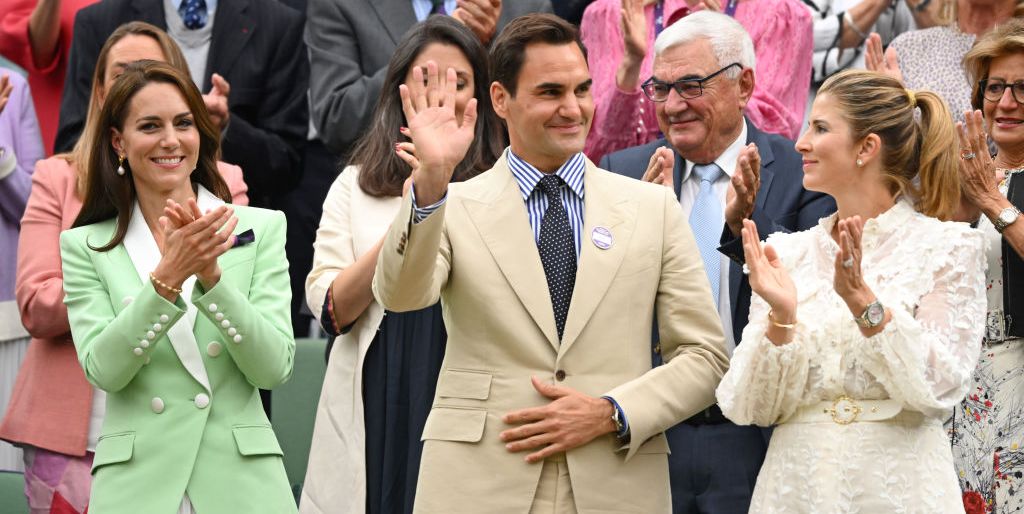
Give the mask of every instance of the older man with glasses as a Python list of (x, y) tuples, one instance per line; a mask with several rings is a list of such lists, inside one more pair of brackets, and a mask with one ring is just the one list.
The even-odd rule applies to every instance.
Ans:
[[(666, 138), (605, 156), (599, 167), (673, 188), (692, 227), (730, 350), (739, 342), (748, 317), (751, 290), (742, 269), (741, 224), (746, 217), (755, 221), (762, 239), (774, 232), (805, 230), (836, 209), (831, 197), (803, 189), (801, 158), (790, 140), (758, 131), (743, 114), (755, 86), (753, 41), (742, 26), (727, 15), (706, 10), (690, 15), (664, 30), (656, 40), (653, 76), (642, 85), (643, 92), (655, 103), (659, 127)], [(756, 427), (735, 425), (725, 418), (715, 405), (669, 430), (671, 481), (674, 513), (746, 513), (770, 433)], [(654, 360), (661, 359), (655, 336)]]

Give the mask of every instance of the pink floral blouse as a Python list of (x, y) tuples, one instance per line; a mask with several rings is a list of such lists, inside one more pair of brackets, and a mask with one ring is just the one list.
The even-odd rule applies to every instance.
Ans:
[[(759, 130), (797, 139), (801, 127), (810, 85), (813, 47), (813, 27), (810, 12), (799, 0), (741, 0), (736, 8), (735, 18), (751, 35), (756, 53), (755, 90), (746, 108), (746, 115)], [(593, 81), (592, 90), (596, 107), (593, 124), (586, 143), (585, 154), (595, 162), (608, 153), (649, 142), (660, 136), (654, 105), (639, 89), (627, 92), (618, 89), (615, 82), (616, 71), (623, 56), (624, 50), (619, 24), (621, 0), (596, 0), (586, 9), (581, 25), (581, 37), (588, 50), (588, 60)], [(679, 18), (689, 10), (685, 0), (663, 0), (665, 23)], [(648, 31), (648, 48), (653, 49), (655, 37), (653, 4), (645, 7)], [(651, 50), (641, 65), (641, 82), (652, 74), (653, 54)]]

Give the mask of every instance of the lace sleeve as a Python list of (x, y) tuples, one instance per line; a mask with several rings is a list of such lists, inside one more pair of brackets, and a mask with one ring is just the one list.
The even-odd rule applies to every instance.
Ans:
[[(945, 237), (953, 246), (946, 259), (931, 275), (934, 281), (929, 291), (921, 297), (916, 306), (888, 306), (893, 317), (881, 333), (869, 338), (863, 338), (853, 345), (853, 356), (858, 364), (884, 386), (893, 399), (901, 401), (910, 408), (934, 417), (942, 417), (964, 397), (970, 376), (979, 360), (986, 308), (985, 283), (986, 264), (983, 237), (979, 231), (966, 231)], [(881, 303), (886, 304), (886, 298), (880, 298)]]
[[(766, 336), (769, 308), (766, 302), (755, 293), (752, 297), (748, 324), (743, 330), (742, 341), (735, 350), (728, 370), (716, 391), (717, 399), (722, 412), (736, 424), (769, 426), (789, 417), (796, 410), (805, 394), (810, 366), (810, 352), (813, 330), (799, 312), (790, 343), (776, 347)], [(779, 241), (779, 233), (769, 238), (769, 243), (780, 250), (793, 246), (794, 240)], [(787, 267), (795, 277), (796, 272), (787, 262)]]

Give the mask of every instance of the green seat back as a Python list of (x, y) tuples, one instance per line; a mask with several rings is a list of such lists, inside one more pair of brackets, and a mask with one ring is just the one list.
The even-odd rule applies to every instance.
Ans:
[(24, 490), (25, 486), (23, 473), (10, 471), (0, 471), (0, 513), (7, 514), (28, 514), (29, 510)]
[(271, 421), (284, 454), (283, 460), (288, 479), (297, 500), (300, 494), (306, 470), (317, 406), (326, 369), (325, 354), (326, 339), (297, 339), (293, 373), (288, 381), (272, 390), (272, 412)]

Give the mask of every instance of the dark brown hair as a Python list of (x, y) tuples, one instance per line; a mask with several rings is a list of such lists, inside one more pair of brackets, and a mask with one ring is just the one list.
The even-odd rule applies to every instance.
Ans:
[(348, 163), (360, 166), (358, 182), (363, 192), (373, 197), (402, 196), (404, 182), (410, 174), (409, 166), (395, 154), (394, 144), (400, 135), (399, 128), (407, 125), (401, 103), (398, 86), (403, 83), (414, 61), (425, 48), (433, 43), (456, 46), (470, 62), (474, 76), (474, 96), (477, 100), (477, 116), (474, 140), (463, 160), (456, 166), (452, 181), (464, 181), (490, 168), (500, 155), (506, 145), (503, 126), (491, 107), (486, 51), (473, 33), (462, 24), (447, 16), (432, 16), (409, 31), (396, 49), (390, 61), (370, 128), (354, 145)]
[(201, 95), (189, 76), (176, 67), (158, 61), (144, 60), (129, 64), (107, 93), (92, 139), (88, 141), (90, 158), (87, 164), (86, 187), (83, 208), (72, 226), (76, 227), (88, 225), (117, 217), (117, 227), (112, 239), (104, 245), (93, 249), (102, 252), (110, 250), (122, 242), (126, 233), (136, 198), (136, 191), (128, 160), (123, 163), (127, 173), (123, 176), (117, 175), (118, 157), (112, 144), (112, 128), (122, 132), (132, 100), (138, 92), (151, 83), (163, 83), (175, 86), (182, 94), (193, 116), (200, 139), (198, 162), (190, 177), (192, 183), (202, 185), (229, 204), (231, 197), (228, 187), (216, 169), (220, 148), (219, 131), (210, 118)]
[(555, 15), (534, 13), (521, 16), (511, 21), (501, 32), (493, 43), (490, 53), (490, 61), (491, 79), (502, 85), (513, 98), (516, 94), (518, 77), (522, 67), (527, 46), (534, 43), (543, 43), (556, 45), (576, 43), (586, 60), (587, 52), (576, 27)]
[[(893, 193), (903, 194), (914, 201), (916, 209), (924, 214), (943, 220), (951, 220), (959, 205), (960, 189), (957, 152), (958, 145), (951, 115), (944, 101), (932, 91), (909, 91), (897, 80), (880, 73), (860, 70), (847, 70), (832, 76), (820, 88), (819, 95), (828, 95), (837, 102), (843, 118), (850, 125), (853, 141), (860, 141), (874, 132), (881, 140), (881, 162), (883, 174)], [(914, 114), (919, 108), (920, 114), (919, 121)]]
[(133, 21), (120, 26), (109, 36), (99, 52), (93, 75), (90, 98), (83, 130), (73, 149), (63, 157), (75, 166), (77, 178), (77, 191), (84, 196), (86, 164), (89, 160), (90, 143), (94, 138), (98, 129), (95, 125), (101, 108), (101, 97), (110, 92), (104, 91), (105, 83), (105, 73), (111, 48), (126, 37), (132, 35), (152, 38), (161, 49), (167, 63), (183, 72), (187, 77), (190, 73), (188, 65), (178, 45), (166, 32), (151, 24), (139, 21)]
[(984, 101), (983, 94), (979, 81), (988, 79), (991, 62), (997, 58), (1020, 53), (1024, 53), (1024, 20), (1013, 18), (996, 27), (978, 39), (973, 47), (964, 57), (962, 62), (972, 86), (972, 106), (976, 109), (982, 109)]

